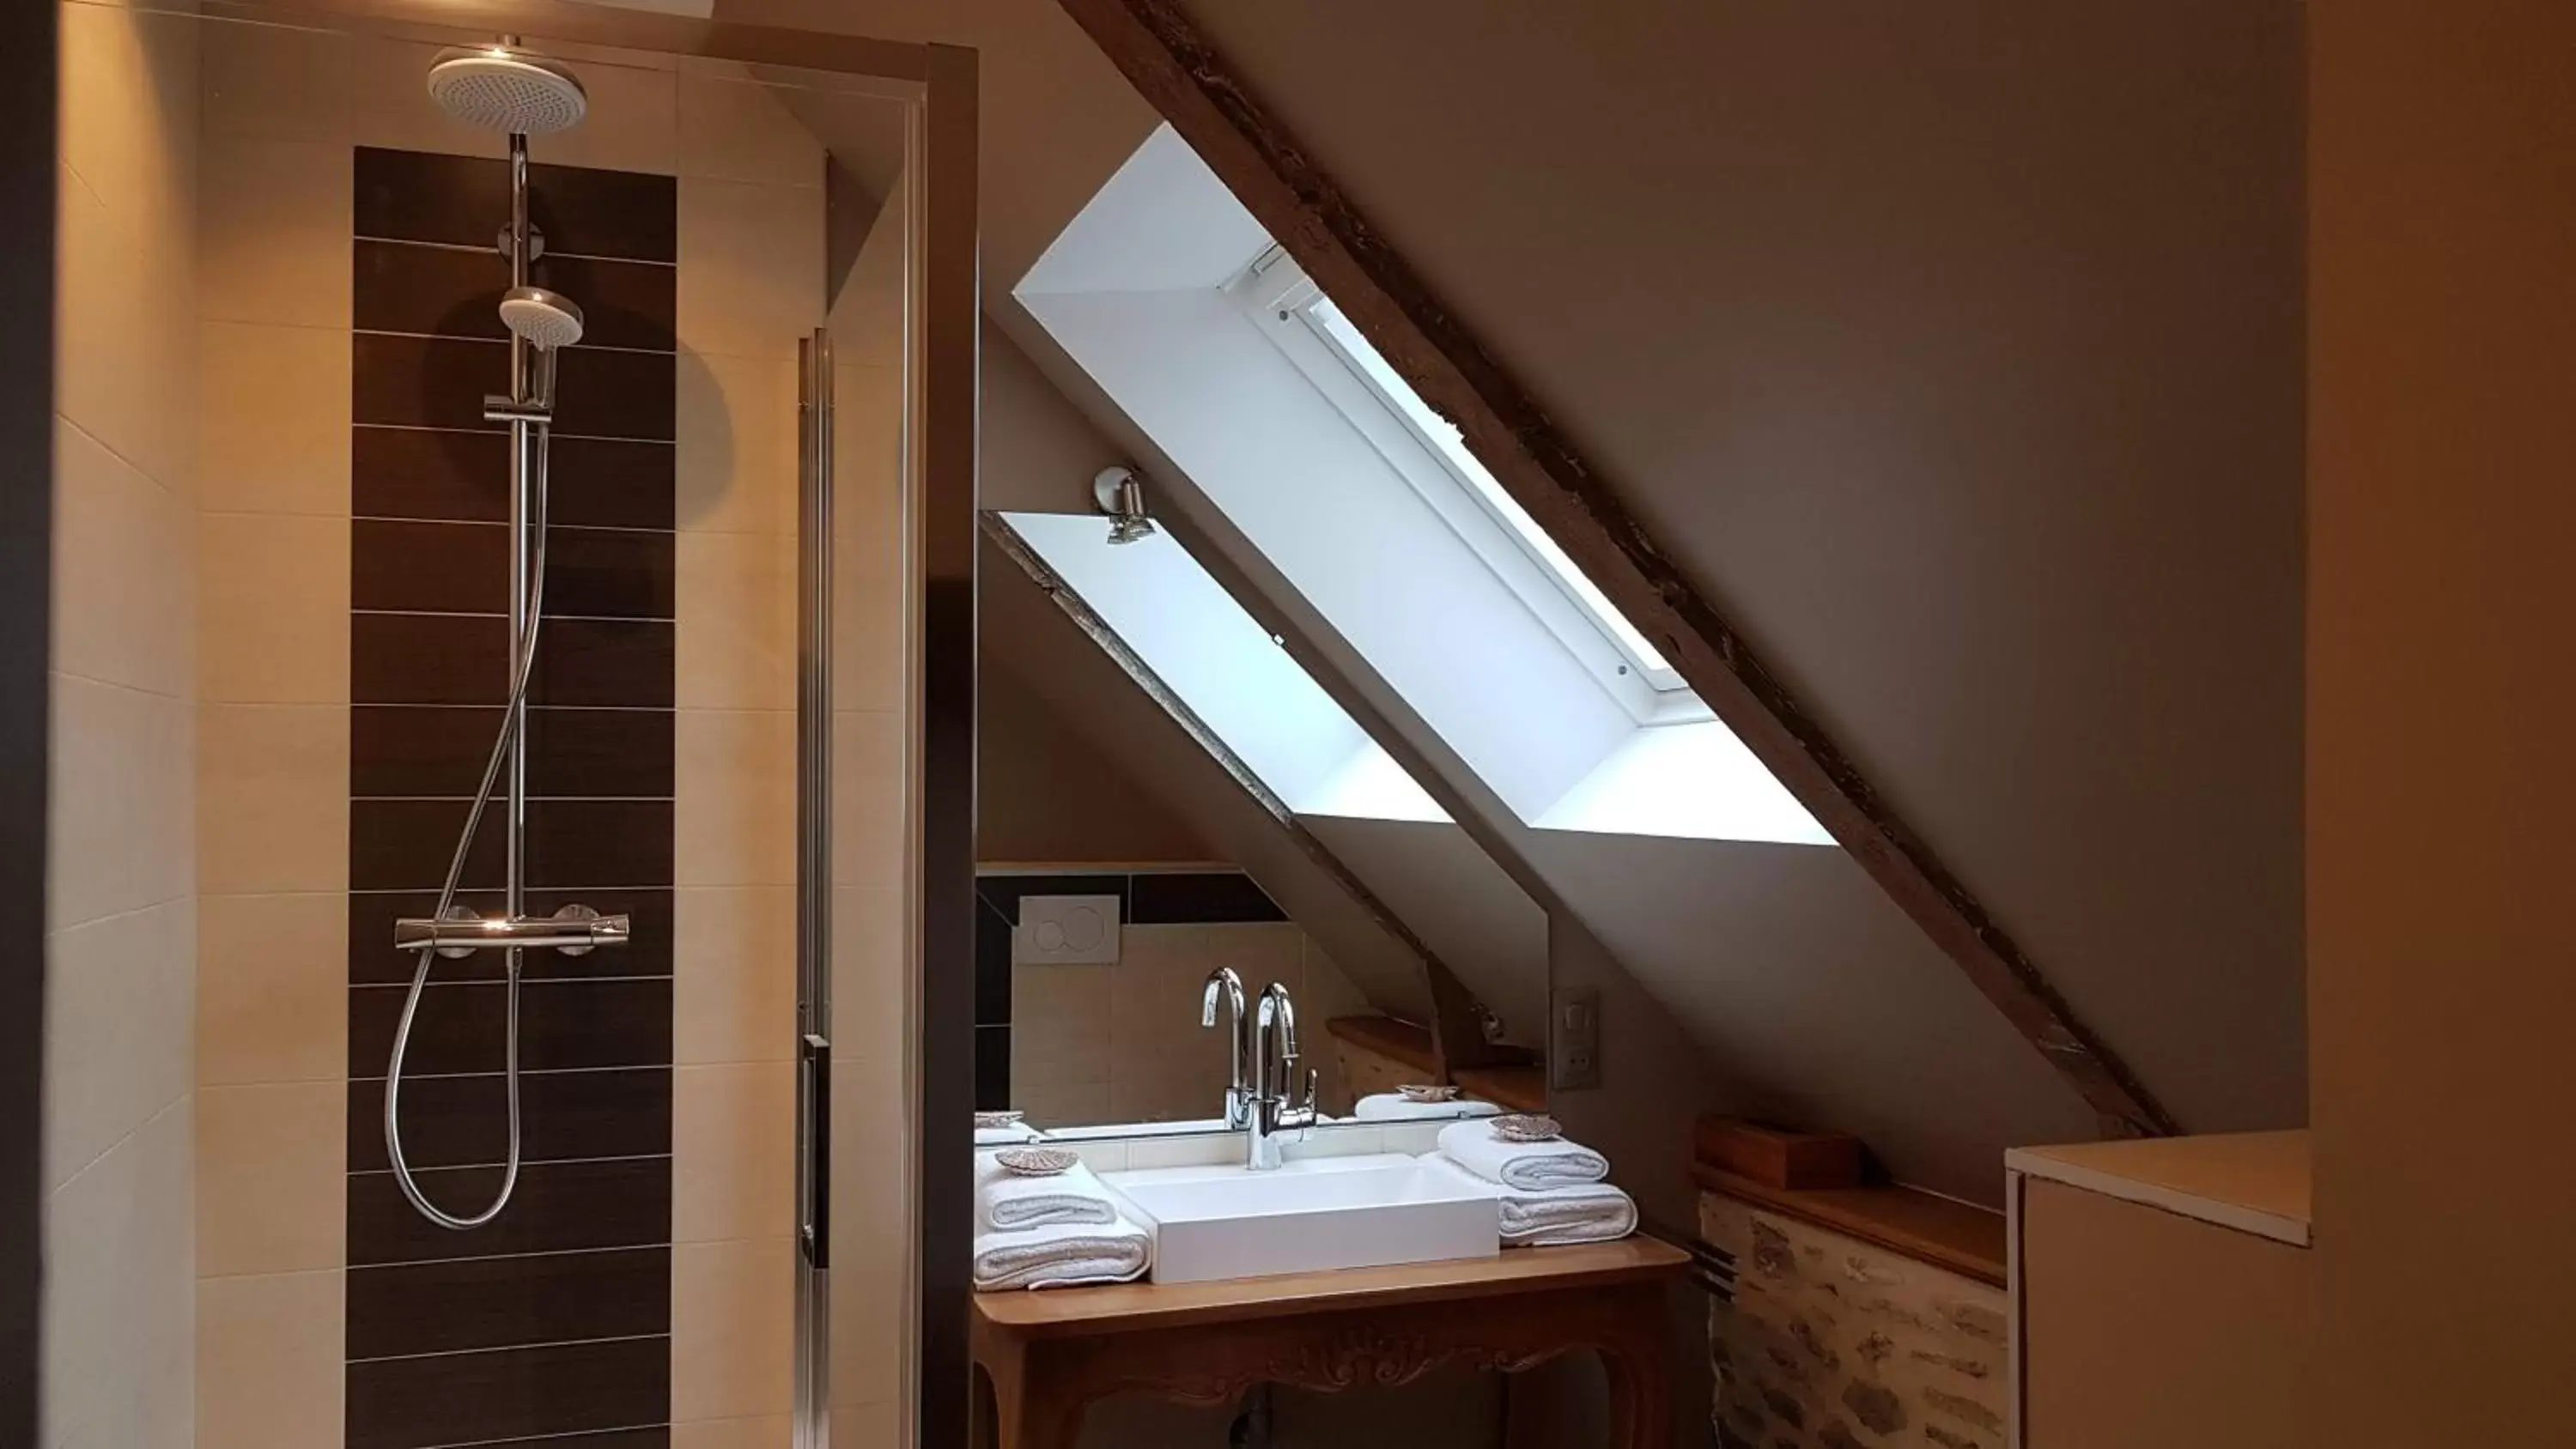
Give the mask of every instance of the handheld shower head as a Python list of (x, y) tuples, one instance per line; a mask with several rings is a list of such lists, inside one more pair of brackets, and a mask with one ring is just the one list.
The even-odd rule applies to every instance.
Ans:
[(554, 350), (578, 344), (584, 332), (584, 317), (579, 307), (568, 298), (540, 287), (522, 286), (507, 290), (498, 306), (502, 322), (512, 334), (541, 350)]
[(553, 134), (580, 124), (587, 112), (586, 89), (569, 69), (547, 58), (505, 45), (442, 50), (428, 73), (428, 91), (433, 101), (456, 119), (483, 128), (521, 135)]

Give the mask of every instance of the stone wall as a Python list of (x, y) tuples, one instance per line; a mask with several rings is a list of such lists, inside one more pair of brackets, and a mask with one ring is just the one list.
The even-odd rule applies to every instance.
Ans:
[(2008, 1307), (2003, 1290), (1730, 1198), (1709, 1194), (1701, 1197), (1701, 1236), (1736, 1259), (1735, 1302), (1711, 1308), (1711, 1348), (1718, 1385), (1713, 1415), (1721, 1449), (1927, 1449), (2005, 1449)]

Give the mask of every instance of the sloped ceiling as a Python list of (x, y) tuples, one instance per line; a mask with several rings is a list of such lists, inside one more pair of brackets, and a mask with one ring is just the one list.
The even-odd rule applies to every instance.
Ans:
[[(1952, 6), (1495, 6), (1483, 0), (1312, 0), (1296, 6), (1192, 5), (1202, 29), (1451, 306), (1545, 404), (1673, 555), (2190, 1130), (2291, 1125), (2304, 1115), (2300, 889), (2300, 209), (2298, 8), (2286, 0), (1971, 0)], [(1571, 836), (1530, 865), (1732, 1077), (1827, 1124), (1860, 1129), (1918, 1180), (1991, 1201), (2002, 1143), (2083, 1135), (2079, 1105), (1927, 950), (1830, 877), (1789, 887), (1684, 843)], [(1009, 287), (1151, 129), (1155, 118), (1050, 0), (720, 0), (721, 17), (978, 45), (983, 56), (985, 257), (993, 320), (1135, 461), (1154, 455), (1008, 296)], [(1017, 480), (1075, 508), (1082, 475)], [(1017, 359), (1000, 359), (987, 391), (1031, 381)], [(1960, 999), (1927, 1016), (1896, 1004), (1948, 992)]]
[[(1972, 0), (1967, 5), (1498, 7), (1469, 0), (1322, 0), (1299, 6), (1188, 5), (1207, 37), (1451, 306), (1548, 407), (1662, 544), (1751, 637), (1807, 706), (2191, 1130), (2295, 1124), (2304, 1112), (2300, 897), (2302, 204), (2299, 7), (2241, 0)], [(1698, 1019), (1767, 1012), (1710, 976), (1672, 977), (1628, 954)], [(1568, 894), (1605, 942), (1641, 946), (1605, 897)], [(1701, 888), (1687, 850), (1635, 863), (1681, 893)]]

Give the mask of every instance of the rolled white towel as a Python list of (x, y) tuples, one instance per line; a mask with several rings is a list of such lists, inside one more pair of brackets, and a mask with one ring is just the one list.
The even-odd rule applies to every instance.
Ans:
[(1129, 1282), (1145, 1274), (1151, 1261), (1151, 1237), (1144, 1229), (1122, 1219), (1110, 1224), (1069, 1224), (981, 1234), (975, 1239), (972, 1267), (973, 1288), (980, 1292)]
[(1108, 1191), (1088, 1166), (1079, 1162), (1060, 1175), (1033, 1177), (1017, 1175), (997, 1162), (997, 1149), (976, 1152), (975, 1161), (977, 1231), (982, 1232), (1008, 1231), (1062, 1224), (1106, 1224), (1118, 1221), (1119, 1213)]
[(1606, 1179), (1609, 1164), (1601, 1154), (1565, 1139), (1526, 1143), (1506, 1141), (1496, 1136), (1489, 1121), (1461, 1121), (1440, 1131), (1439, 1151), (1457, 1165), (1482, 1178), (1518, 1190), (1528, 1191), (1593, 1183)]
[(1458, 1099), (1442, 1102), (1422, 1102), (1409, 1100), (1397, 1092), (1365, 1095), (1355, 1105), (1353, 1117), (1361, 1121), (1466, 1119), (1498, 1115), (1502, 1109), (1493, 1103), (1470, 1099)]
[(1496, 1194), (1501, 1239), (1506, 1246), (1538, 1247), (1609, 1241), (1625, 1237), (1636, 1229), (1637, 1215), (1633, 1200), (1623, 1191), (1605, 1182), (1536, 1190), (1517, 1190), (1477, 1177), (1436, 1151), (1420, 1160), (1442, 1171), (1490, 1190)]

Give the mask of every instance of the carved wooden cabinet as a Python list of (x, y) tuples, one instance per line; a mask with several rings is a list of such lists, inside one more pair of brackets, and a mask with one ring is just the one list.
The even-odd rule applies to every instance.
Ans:
[(988, 1449), (1070, 1449), (1088, 1405), (1115, 1394), (1143, 1393), (1195, 1404), (1228, 1403), (1262, 1382), (1323, 1391), (1402, 1385), (1454, 1362), (1514, 1373), (1568, 1352), (1597, 1351), (1607, 1367), (1613, 1449), (1661, 1449), (1670, 1441), (1665, 1293), (1690, 1261), (1678, 1248), (1643, 1237), (1608, 1244), (1510, 1251), (1494, 1259), (1184, 1285), (1139, 1285), (977, 1296), (974, 1326), (977, 1444)]

